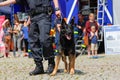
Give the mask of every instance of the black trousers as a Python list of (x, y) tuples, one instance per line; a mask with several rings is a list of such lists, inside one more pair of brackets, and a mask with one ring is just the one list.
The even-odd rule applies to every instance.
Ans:
[(46, 60), (52, 59), (50, 58), (54, 58), (54, 55), (52, 45), (52, 41), (49, 34), (50, 32), (51, 27), (51, 23), (50, 16), (48, 14), (44, 13), (43, 13), (41, 14), (40, 14), (36, 16), (32, 17), (31, 22), (29, 36), (30, 47), (32, 52), (32, 55), (35, 61), (41, 61), (43, 60), (43, 56)]
[(28, 51), (28, 39), (23, 39), (23, 40), (25, 44), (25, 49), (27, 53)]

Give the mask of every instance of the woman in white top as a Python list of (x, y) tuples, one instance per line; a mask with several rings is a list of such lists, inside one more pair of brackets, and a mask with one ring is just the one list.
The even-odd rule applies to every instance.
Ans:
[[(21, 47), (22, 35), (21, 31), (22, 33), (21, 29), (22, 27), (22, 23), (21, 25), (18, 21), (13, 22), (15, 23), (13, 31), (13, 35), (14, 47), (13, 55), (16, 56), (20, 56), (21, 52), (22, 54)], [(16, 55), (16, 47), (18, 49), (18, 53)]]

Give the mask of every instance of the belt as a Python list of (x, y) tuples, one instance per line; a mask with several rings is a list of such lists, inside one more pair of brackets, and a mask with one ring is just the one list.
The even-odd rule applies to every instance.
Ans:
[(44, 6), (40, 7), (36, 7), (36, 9), (33, 9), (28, 12), (30, 16), (34, 16), (42, 13), (52, 14), (53, 12), (53, 8), (51, 6), (47, 6), (43, 7)]

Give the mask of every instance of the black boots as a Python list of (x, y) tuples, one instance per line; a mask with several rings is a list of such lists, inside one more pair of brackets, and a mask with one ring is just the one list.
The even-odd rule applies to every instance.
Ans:
[(53, 72), (55, 65), (54, 58), (52, 58), (48, 60), (48, 67), (46, 72), (49, 74)]
[(34, 75), (43, 74), (44, 72), (43, 66), (42, 62), (35, 62), (36, 66), (34, 70), (29, 73), (30, 76)]
[(55, 65), (51, 64), (49, 64), (46, 72), (49, 74), (53, 72), (54, 68)]
[[(36, 66), (34, 70), (28, 74), (31, 76), (34, 75), (44, 74), (44, 71), (42, 61), (41, 62), (39, 61), (35, 61)], [(48, 67), (46, 72), (49, 74), (53, 72), (55, 65), (54, 58), (50, 58), (49, 60), (48, 58)]]

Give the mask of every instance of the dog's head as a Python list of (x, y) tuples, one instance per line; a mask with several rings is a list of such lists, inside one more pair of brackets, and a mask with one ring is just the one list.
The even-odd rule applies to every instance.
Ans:
[(61, 33), (64, 37), (65, 35), (65, 37), (67, 40), (71, 40), (73, 35), (73, 28), (71, 24), (69, 26), (64, 19), (62, 20)]

